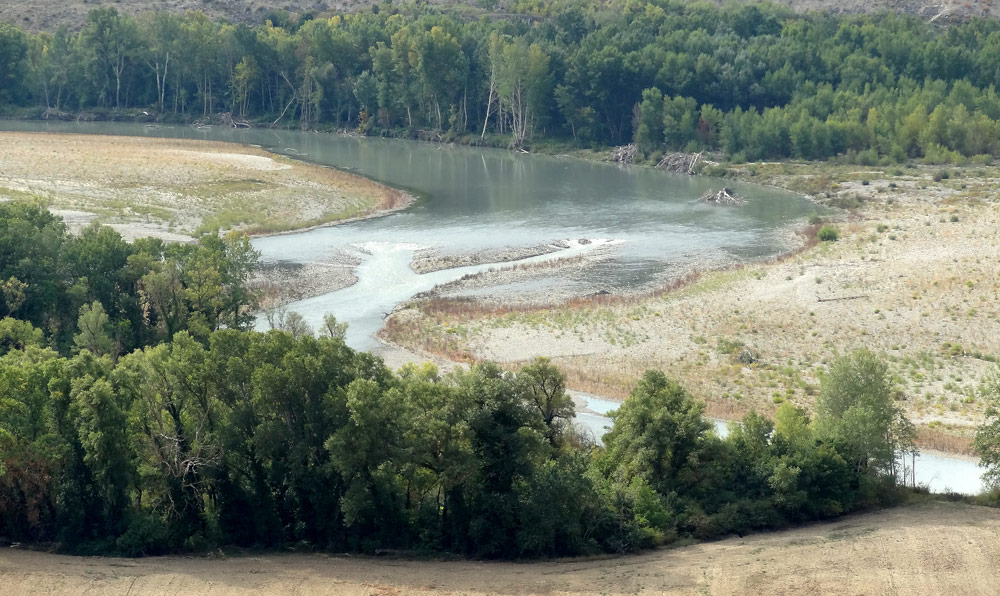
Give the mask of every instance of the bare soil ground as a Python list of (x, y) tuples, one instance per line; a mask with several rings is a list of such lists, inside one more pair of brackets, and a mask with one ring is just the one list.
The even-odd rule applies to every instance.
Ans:
[(571, 388), (623, 399), (644, 370), (656, 367), (679, 379), (698, 397), (707, 401), (711, 415), (732, 418), (752, 409), (768, 412), (785, 400), (810, 408), (818, 391), (819, 376), (835, 356), (864, 345), (886, 355), (899, 390), (901, 403), (921, 429), (922, 446), (956, 452), (968, 450), (968, 438), (984, 412), (983, 385), (997, 369), (995, 359), (1000, 353), (1000, 214), (997, 189), (1000, 173), (994, 166), (951, 168), (949, 178), (933, 180), (940, 168), (922, 167), (889, 171), (875, 168), (800, 164), (754, 164), (745, 168), (747, 178), (812, 193), (831, 203), (856, 205), (850, 214), (833, 218), (842, 239), (819, 244), (783, 260), (706, 273), (679, 287), (646, 297), (604, 297), (549, 306), (524, 308), (442, 299), (419, 301), (392, 316), (383, 333), (389, 341), (455, 359), (489, 359), (515, 366), (538, 355), (550, 356), (568, 375)]
[(35, 133), (0, 133), (0, 198), (38, 201), (64, 216), (71, 227), (81, 227), (96, 219), (118, 229), (127, 240), (143, 236), (158, 236), (173, 240), (182, 240), (201, 230), (236, 229), (254, 233), (271, 233), (331, 223), (403, 207), (411, 198), (406, 194), (358, 176), (285, 158), (257, 148), (228, 143), (151, 138)]
[(529, 563), (408, 560), (312, 554), (267, 554), (226, 557), (162, 557), (132, 560), (90, 557), (73, 557), (10, 549), (0, 550), (0, 582), (8, 596), (96, 594), (130, 596), (164, 595), (245, 596), (271, 594), (366, 596), (458, 594), (481, 595), (526, 595), (710, 594), (714, 595), (781, 594), (866, 595), (870, 594), (951, 595), (995, 594), (1000, 577), (1000, 510), (938, 502), (849, 517), (835, 522), (630, 556)]

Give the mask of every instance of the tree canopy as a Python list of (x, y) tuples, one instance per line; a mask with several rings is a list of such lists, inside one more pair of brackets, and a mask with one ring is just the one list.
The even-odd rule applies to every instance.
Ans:
[(10, 24), (0, 24), (0, 110), (28, 116), (48, 111), (130, 112), (135, 116), (182, 122), (224, 112), (263, 123), (312, 129), (354, 128), (368, 134), (460, 139), (525, 147), (542, 138), (558, 138), (586, 146), (636, 142), (648, 159), (668, 150), (720, 150), (733, 159), (793, 158), (820, 159), (837, 156), (864, 163), (922, 158), (931, 162), (951, 162), (978, 155), (999, 156), (1000, 97), (995, 86), (1000, 52), (1000, 21), (978, 18), (942, 26), (911, 15), (887, 13), (861, 15), (801, 14), (773, 4), (714, 4), (664, 0), (593, 2), (566, 0), (544, 3), (519, 0), (506, 3), (502, 16), (483, 10), (400, 4), (370, 12), (289, 15), (275, 10), (258, 26), (213, 21), (202, 13), (147, 13), (136, 19), (111, 7), (94, 8), (80, 32), (61, 30), (31, 35)]
[[(256, 257), (243, 237), (205, 237), (195, 246), (151, 241), (124, 244), (113, 230), (93, 225), (77, 237), (68, 237), (60, 220), (33, 206), (0, 204), (0, 235), (5, 317), (0, 320), (0, 537), (23, 541), (53, 541), (66, 551), (134, 555), (201, 550), (220, 545), (373, 551), (382, 548), (403, 548), (505, 558), (618, 552), (662, 544), (684, 536), (708, 538), (826, 517), (878, 502), (892, 493), (891, 473), (852, 426), (856, 407), (874, 420), (886, 391), (877, 358), (865, 354), (835, 363), (814, 425), (797, 410), (779, 412), (777, 425), (751, 413), (727, 440), (715, 436), (699, 402), (661, 372), (647, 372), (617, 412), (601, 446), (572, 423), (575, 413), (562, 373), (548, 359), (538, 358), (513, 372), (485, 362), (444, 375), (428, 364), (390, 371), (380, 359), (344, 345), (344, 326), (328, 315), (319, 337), (286, 316), (285, 329), (264, 333), (247, 330), (254, 297), (246, 276)], [(881, 441), (891, 430), (864, 427)], [(26, 266), (26, 258), (40, 259), (46, 268)]]

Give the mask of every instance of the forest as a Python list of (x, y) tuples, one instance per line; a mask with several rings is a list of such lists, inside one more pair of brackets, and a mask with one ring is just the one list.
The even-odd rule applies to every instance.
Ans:
[(551, 141), (586, 147), (635, 143), (649, 160), (668, 150), (719, 151), (733, 161), (779, 158), (824, 159), (836, 156), (866, 164), (921, 158), (935, 164), (1000, 154), (1000, 96), (995, 88), (1000, 60), (1000, 23), (990, 18), (943, 25), (896, 13), (869, 15), (798, 14), (776, 5), (736, 3), (724, 5), (670, 0), (592, 2), (581, 0), (507, 2), (503, 13), (390, 2), (363, 12), (328, 15), (271, 13), (261, 26), (213, 22), (202, 13), (146, 13), (135, 19), (111, 7), (92, 10), (81, 30), (27, 34), (11, 24), (0, 24), (0, 113), (18, 117), (128, 118), (187, 122), (227, 112), (238, 122), (530, 148)]
[(703, 414), (704, 406), (662, 372), (648, 371), (612, 417), (614, 425), (601, 442), (572, 424), (575, 411), (561, 372), (543, 357), (511, 372), (485, 362), (444, 375), (428, 364), (391, 371), (379, 358), (344, 345), (344, 326), (328, 315), (318, 335), (290, 315), (284, 327), (261, 333), (250, 329), (256, 292), (245, 276), (258, 257), (243, 236), (204, 237), (198, 245), (165, 245), (154, 239), (125, 244), (115, 231), (95, 224), (73, 237), (59, 219), (37, 206), (0, 202), (0, 271), (3, 317), (0, 321), (0, 539), (41, 543), (66, 552), (135, 555), (201, 551), (222, 546), (378, 551), (447, 552), (497, 559), (632, 551), (691, 537), (703, 539), (787, 526), (899, 501), (903, 474), (895, 455), (912, 449), (913, 429), (896, 404), (885, 362), (864, 349), (832, 363), (813, 417), (786, 402), (772, 420), (751, 412), (723, 440)]

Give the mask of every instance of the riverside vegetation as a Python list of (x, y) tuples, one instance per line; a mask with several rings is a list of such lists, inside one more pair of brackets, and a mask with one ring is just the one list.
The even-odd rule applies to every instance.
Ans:
[(707, 538), (793, 524), (898, 501), (903, 473), (894, 454), (911, 448), (912, 428), (894, 402), (885, 363), (864, 350), (836, 360), (824, 378), (814, 418), (786, 403), (773, 422), (752, 412), (724, 440), (713, 433), (699, 402), (661, 372), (648, 371), (612, 418), (615, 424), (599, 446), (571, 424), (574, 413), (561, 373), (543, 357), (511, 373), (487, 362), (443, 376), (433, 367), (408, 365), (395, 374), (374, 356), (349, 349), (342, 341), (343, 328), (331, 316), (319, 338), (290, 316), (285, 330), (249, 331), (249, 312), (257, 299), (246, 278), (257, 257), (243, 237), (204, 237), (198, 245), (164, 244), (156, 239), (127, 244), (110, 228), (93, 226), (71, 237), (57, 218), (35, 206), (0, 204), (0, 278), (4, 279), (0, 339), (0, 536), (15, 541), (53, 542), (64, 551), (134, 555), (199, 550), (225, 545), (373, 550), (395, 548), (466, 553), (489, 557), (522, 557), (629, 551), (690, 537)]
[[(50, 543), (71, 552), (150, 554), (231, 545), (374, 550), (396, 547), (504, 558), (614, 552), (804, 522), (900, 500), (898, 452), (912, 449), (913, 429), (896, 404), (884, 361), (865, 349), (835, 359), (822, 379), (814, 415), (783, 402), (773, 421), (752, 412), (724, 440), (713, 433), (699, 401), (659, 371), (643, 374), (600, 445), (575, 429), (561, 371), (541, 358), (511, 373), (486, 362), (445, 376), (428, 366), (391, 371), (375, 357), (345, 347), (334, 318), (317, 339), (292, 316), (284, 329), (261, 333), (248, 330), (257, 295), (247, 281), (257, 257), (244, 236), (204, 236), (193, 246), (146, 240), (126, 244), (113, 230), (95, 225), (71, 237), (57, 217), (29, 204), (0, 204), (0, 537)], [(5, 113), (18, 116), (194, 119), (229, 110), (229, 123), (250, 119), (305, 128), (349, 127), (368, 134), (395, 134), (534, 147), (550, 143), (589, 147), (635, 141), (642, 158), (653, 160), (666, 149), (719, 150), (734, 161), (776, 157), (827, 158), (861, 162), (991, 160), (996, 151), (1000, 98), (993, 87), (1000, 23), (980, 19), (943, 28), (904, 16), (797, 15), (767, 4), (724, 7), (679, 2), (513, 3), (511, 18), (469, 20), (430, 8), (309, 19), (280, 15), (256, 28), (212, 22), (202, 14), (151, 14), (136, 21), (109, 8), (91, 12), (83, 31), (30, 34), (0, 23), (1, 102)], [(995, 407), (976, 441), (986, 464), (996, 467), (1000, 435)]]
[(259, 26), (214, 22), (201, 12), (144, 14), (138, 20), (109, 7), (91, 11), (82, 29), (28, 34), (10, 24), (0, 24), (0, 103), (7, 114), (24, 116), (114, 118), (189, 120), (229, 112), (228, 123), (250, 120), (304, 128), (350, 128), (366, 134), (399, 134), (421, 138), (502, 144), (516, 147), (587, 146), (637, 142), (641, 157), (653, 160), (665, 150), (714, 150), (734, 160), (792, 157), (818, 160), (838, 155), (863, 164), (917, 158), (940, 163), (998, 154), (1000, 96), (994, 87), (1000, 44), (1000, 21), (979, 18), (945, 26), (913, 16), (801, 14), (770, 4), (713, 4), (661, 0), (646, 2), (561, 0), (555, 2), (505, 1), (503, 14), (403, 4), (365, 12), (328, 15), (274, 13)]

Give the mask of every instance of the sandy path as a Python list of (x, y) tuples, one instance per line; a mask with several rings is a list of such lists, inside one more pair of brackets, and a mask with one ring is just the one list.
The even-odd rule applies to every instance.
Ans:
[(998, 510), (951, 503), (934, 503), (845, 518), (833, 523), (617, 558), (575, 559), (536, 563), (504, 563), (461, 561), (420, 561), (311, 554), (262, 554), (225, 558), (165, 557), (134, 560), (62, 556), (8, 549), (0, 551), (0, 582), (9, 596), (41, 594), (60, 595), (97, 594), (130, 596), (163, 595), (249, 596), (259, 594), (331, 595), (464, 594), (557, 595), (676, 594), (907, 594), (950, 595), (993, 594), (1000, 579), (1000, 514)]

